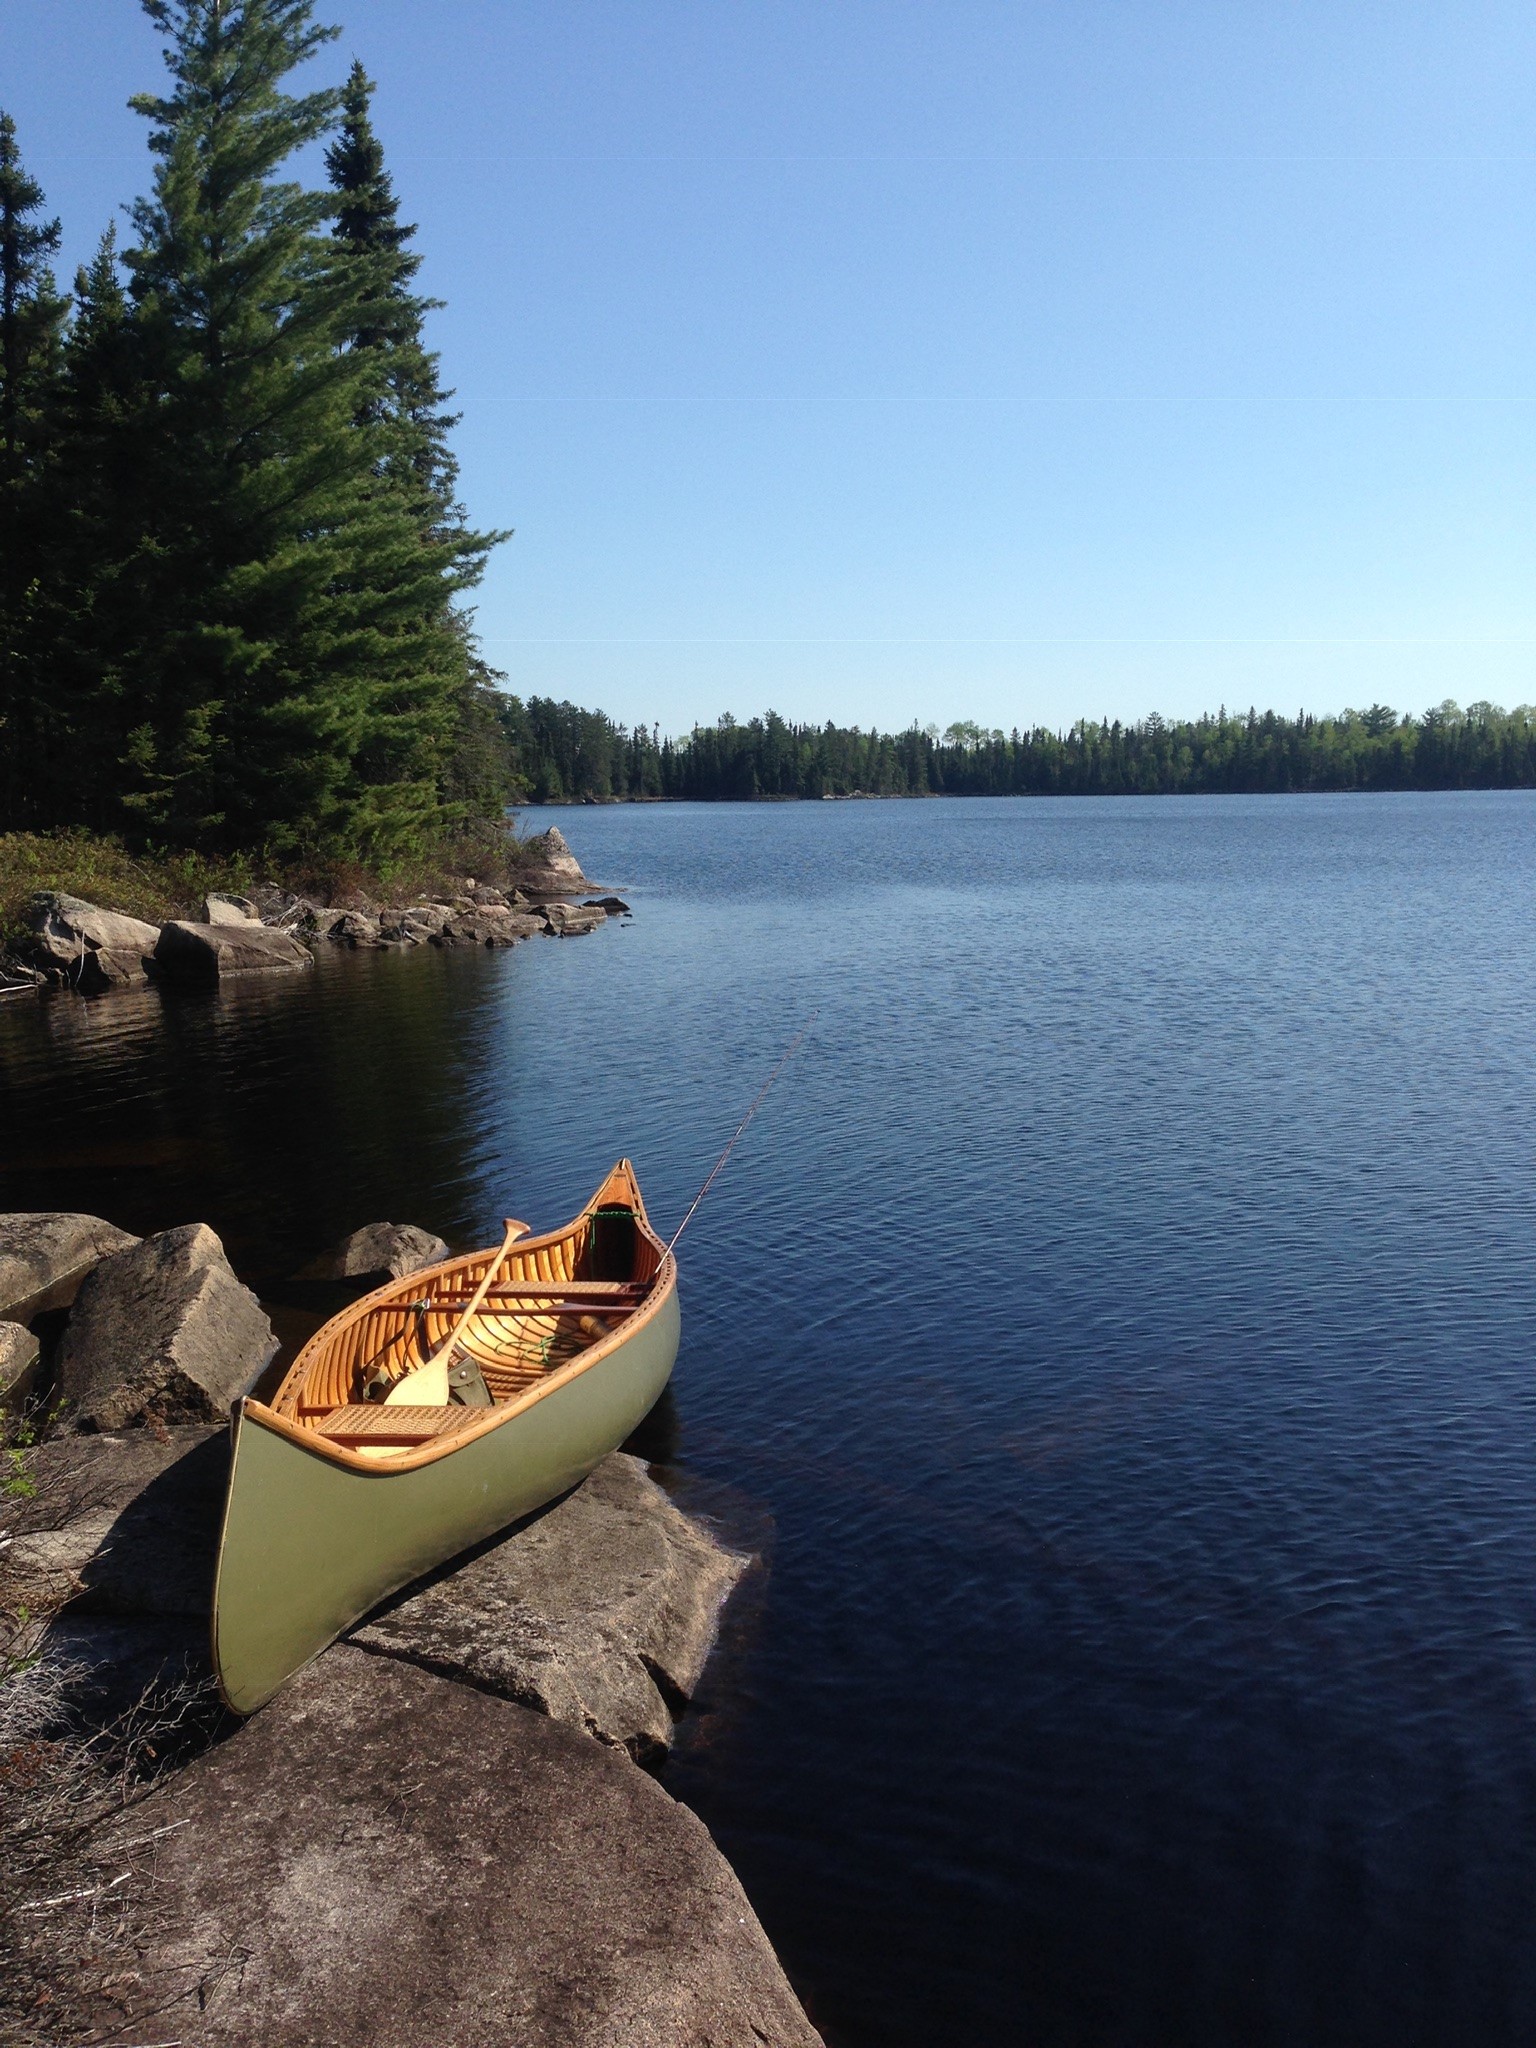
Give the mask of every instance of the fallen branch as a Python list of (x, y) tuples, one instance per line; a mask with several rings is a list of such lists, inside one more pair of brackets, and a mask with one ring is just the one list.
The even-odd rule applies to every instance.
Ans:
[(48, 1899), (20, 1904), (15, 1910), (19, 1912), (37, 1912), (78, 1901), (97, 1898), (129, 1880), (133, 1873), (129, 1871), (106, 1883), (97, 1886), (60, 1894)]
[(134, 1848), (161, 1838), (178, 1829), (192, 1824), (190, 1819), (184, 1819), (156, 1830), (151, 1833), (120, 1844), (107, 1845), (106, 1853), (114, 1856), (124, 1854)]

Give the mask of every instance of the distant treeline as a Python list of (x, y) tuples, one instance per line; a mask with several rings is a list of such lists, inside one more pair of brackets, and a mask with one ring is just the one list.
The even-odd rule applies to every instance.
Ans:
[(602, 713), (549, 699), (508, 697), (500, 712), (517, 799), (532, 803), (596, 800), (721, 800), (934, 795), (1125, 795), (1536, 787), (1536, 707), (1445, 703), (1415, 718), (1381, 705), (1327, 716), (1219, 712), (1193, 721), (1166, 721), (1155, 714), (1138, 723), (1080, 721), (1065, 732), (987, 730), (968, 722), (891, 733), (790, 723), (772, 711), (741, 724), (728, 715), (679, 739), (663, 738), (657, 728), (625, 728)]

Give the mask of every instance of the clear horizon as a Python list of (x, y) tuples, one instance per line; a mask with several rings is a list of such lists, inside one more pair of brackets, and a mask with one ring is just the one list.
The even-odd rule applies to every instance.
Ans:
[[(989, 728), (1258, 708), (1314, 711), (1535, 697), (1532, 203), (1535, 26), (1525, 9), (1301, 5), (1261, 21), (1213, 5), (872, 5), (579, 5), (551, 19), (507, 0), (438, 0), (429, 23), (403, 0), (318, 8), (346, 32), (307, 77), (335, 80), (357, 54), (378, 81), (377, 123), (435, 297), (432, 337), (458, 395), (464, 497), (476, 524), (517, 527), (478, 597), (484, 648), (518, 694), (554, 695), (677, 732), (727, 711), (892, 728), (970, 718)], [(150, 177), (145, 125), (125, 101), (161, 82), (158, 39), (133, 0), (9, 0), (4, 106), (65, 230), (64, 280)]]

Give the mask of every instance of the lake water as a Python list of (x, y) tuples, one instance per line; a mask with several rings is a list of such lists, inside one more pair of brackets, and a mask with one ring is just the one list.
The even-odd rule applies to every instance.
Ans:
[(483, 1243), (506, 1213), (555, 1224), (628, 1152), (663, 1226), (678, 1216), (779, 1051), (817, 1005), (821, 1014), (682, 1246), (684, 1340), (673, 1392), (646, 1439), (683, 1488), (769, 1559), (736, 1608), (666, 1782), (710, 1823), (835, 2048), (1525, 2044), (1536, 2038), (1536, 1183), (1536, 795), (665, 807), (554, 813), (592, 875), (632, 893), (636, 919), (583, 940), (480, 953), (327, 957), (303, 984), (0, 1005), (2, 1208), (91, 1208), (140, 1231), (204, 1217), (263, 1292), (342, 1231), (382, 1216)]

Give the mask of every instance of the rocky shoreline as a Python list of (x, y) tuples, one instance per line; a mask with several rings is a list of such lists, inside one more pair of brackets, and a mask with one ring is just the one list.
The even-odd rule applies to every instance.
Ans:
[(234, 976), (292, 973), (314, 965), (313, 946), (324, 943), (356, 950), (404, 949), (420, 945), (506, 947), (535, 936), (582, 937), (630, 910), (616, 895), (570, 900), (591, 886), (557, 827), (523, 844), (516, 885), (503, 889), (468, 876), (453, 878), (440, 897), (385, 906), (358, 896), (334, 905), (275, 886), (258, 887), (250, 896), (207, 895), (198, 917), (151, 923), (55, 890), (38, 891), (25, 908), (26, 933), (0, 957), (0, 995), (53, 988), (93, 996), (154, 981), (206, 985)]
[[(95, 1216), (0, 1215), (0, 1387), (12, 1404), (46, 1371), (68, 1419), (38, 1444), (12, 1432), (10, 1481), (0, 1498), (0, 1604), (8, 1639), (0, 1697), (0, 1780), (42, 1802), (57, 1773), (137, 1727), (135, 1761), (83, 1831), (79, 1796), (51, 1853), (10, 1858), (29, 1896), (0, 1898), (8, 1975), (51, 2008), (62, 2038), (413, 2048), (428, 2040), (448, 2048), (815, 2048), (818, 2041), (735, 1877), (701, 1824), (654, 1776), (699, 1685), (724, 1601), (754, 1562), (677, 1508), (639, 1459), (615, 1452), (573, 1493), (383, 1604), (246, 1723), (215, 1706), (205, 1637), (228, 1458), (227, 1407), (274, 1359), (277, 1337), (205, 1224), (136, 1238)], [(381, 1223), (357, 1232), (305, 1269), (358, 1288), (432, 1264), (447, 1249), (427, 1231)]]

